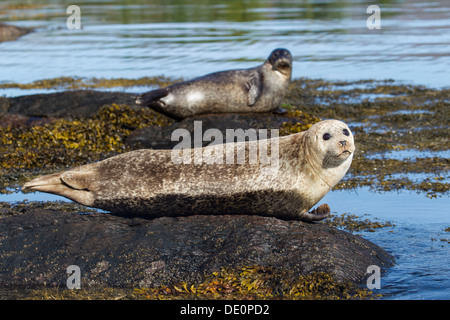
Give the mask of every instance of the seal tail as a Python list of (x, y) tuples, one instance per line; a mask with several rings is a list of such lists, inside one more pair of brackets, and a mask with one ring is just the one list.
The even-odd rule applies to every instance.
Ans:
[(167, 89), (166, 88), (162, 88), (162, 89), (153, 90), (146, 93), (140, 95), (136, 97), (135, 103), (139, 105), (144, 105), (146, 106), (151, 104), (168, 95), (169, 93)]
[(21, 191), (36, 191), (49, 193), (57, 195), (63, 196), (69, 199), (87, 206), (92, 206), (94, 199), (93, 194), (85, 187), (83, 187), (83, 181), (90, 174), (85, 172), (75, 172), (67, 171), (69, 172), (56, 173), (36, 178), (24, 184)]
[(323, 220), (323, 219), (327, 218), (330, 214), (330, 207), (326, 204), (322, 204), (322, 205), (315, 209), (310, 212), (306, 212), (301, 214), (301, 220), (310, 222)]

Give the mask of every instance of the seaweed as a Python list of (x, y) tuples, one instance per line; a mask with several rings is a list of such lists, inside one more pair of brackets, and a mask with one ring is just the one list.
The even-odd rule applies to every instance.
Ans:
[(123, 299), (132, 300), (169, 300), (177, 299), (190, 300), (219, 299), (228, 300), (232, 299), (247, 300), (277, 300), (281, 299), (288, 300), (336, 300), (343, 299), (348, 300), (375, 299), (382, 297), (349, 281), (338, 281), (332, 276), (323, 272), (311, 273), (298, 277), (292, 277), (287, 270), (276, 270), (270, 267), (252, 266), (243, 266), (239, 268), (223, 268), (219, 271), (206, 275), (201, 282), (193, 283), (180, 282), (168, 285), (162, 285), (151, 288), (144, 287), (140, 288), (109, 288), (72, 290), (56, 288), (49, 288), (32, 291), (26, 299), (67, 300), (77, 300), (104, 299), (117, 300)]

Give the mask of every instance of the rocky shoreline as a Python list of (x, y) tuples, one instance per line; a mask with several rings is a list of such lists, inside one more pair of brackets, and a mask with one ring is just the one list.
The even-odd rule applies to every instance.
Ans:
[(278, 273), (288, 272), (292, 279), (311, 273), (327, 273), (339, 281), (349, 281), (360, 284), (368, 276), (367, 269), (372, 264), (384, 269), (393, 265), (393, 257), (381, 248), (358, 236), (320, 223), (307, 223), (299, 221), (287, 221), (274, 218), (240, 215), (196, 216), (173, 218), (166, 217), (149, 220), (138, 218), (118, 216), (104, 213), (77, 214), (51, 210), (31, 210), (23, 214), (0, 219), (0, 258), (2, 262), (0, 273), (0, 285), (4, 288), (26, 288), (40, 289), (48, 287), (65, 287), (68, 276), (66, 270), (69, 265), (76, 265), (80, 267), (83, 288), (99, 288), (106, 287), (131, 288), (153, 287), (183, 282), (190, 283), (201, 282), (205, 276), (223, 268), (239, 268), (245, 266), (256, 266), (275, 269)]
[[(308, 223), (255, 216), (196, 216), (147, 220), (95, 212), (84, 214), (83, 209), (41, 208), (26, 204), (20, 206), (20, 215), (13, 207), (1, 209), (0, 218), (0, 258), (3, 262), (0, 272), (0, 285), (8, 290), (65, 288), (67, 278), (66, 269), (68, 265), (78, 265), (81, 269), (83, 288), (161, 288), (181, 283), (194, 285), (225, 268), (236, 270), (252, 267), (271, 272), (271, 279), (279, 279), (274, 282), (267, 281), (267, 286), (275, 290), (278, 281), (288, 279), (293, 283), (303, 276), (325, 274), (338, 282), (364, 284), (368, 265), (378, 265), (383, 271), (394, 265), (394, 258), (383, 249), (361, 237), (322, 223)], [(383, 108), (391, 108), (387, 101), (346, 105), (340, 102), (330, 109), (315, 103), (315, 85), (302, 83), (293, 85), (286, 99), (291, 106), (286, 114), (205, 115), (181, 121), (175, 121), (133, 104), (134, 94), (79, 90), (0, 99), (0, 129), (2, 133), (2, 148), (1, 152), (3, 193), (18, 186), (33, 176), (102, 159), (111, 155), (139, 148), (171, 148), (175, 142), (170, 140), (170, 133), (178, 127), (193, 131), (194, 121), (201, 121), (203, 131), (212, 127), (220, 129), (279, 128), (282, 135), (306, 130), (320, 115), (354, 121), (379, 107), (382, 117), (395, 118), (397, 127), (403, 127), (400, 117), (409, 123), (414, 115), (387, 115)], [(377, 172), (372, 173), (372, 160), (364, 158), (364, 154), (379, 148), (395, 150), (391, 137), (369, 133), (355, 127), (359, 153), (355, 159), (350, 179), (342, 182), (339, 187), (347, 187), (353, 179), (359, 183), (370, 173), (379, 175), (378, 180), (385, 186), (381, 169), (389, 163), (388, 169), (404, 168), (406, 164), (377, 160)], [(399, 93), (399, 100), (409, 94), (411, 99), (437, 98), (437, 92), (395, 88)], [(449, 109), (445, 100), (436, 111), (416, 118), (420, 124), (426, 116), (446, 120), (439, 115)], [(332, 92), (324, 94), (323, 99), (338, 100)], [(442, 189), (430, 189), (436, 192), (445, 192), (448, 184), (440, 184)], [(449, 169), (444, 160), (441, 165), (444, 171)], [(62, 136), (55, 141), (54, 133), (58, 133)], [(400, 105), (393, 98), (389, 98), (394, 105)], [(93, 132), (100, 132), (98, 138)], [(427, 188), (435, 187), (422, 184)]]
[[(239, 268), (247, 266), (270, 268), (281, 274), (288, 272), (291, 279), (314, 273), (326, 273), (338, 281), (348, 281), (361, 284), (367, 276), (367, 266), (376, 265), (384, 269), (393, 265), (394, 258), (381, 248), (360, 237), (323, 224), (310, 224), (298, 221), (285, 221), (274, 218), (254, 216), (196, 216), (173, 218), (146, 219), (116, 216), (106, 213), (91, 213), (86, 215), (58, 210), (41, 210), (30, 207), (19, 215), (8, 215), (5, 211), (0, 222), (0, 248), (2, 264), (0, 272), (0, 285), (6, 288), (45, 288), (64, 287), (67, 279), (66, 269), (70, 264), (81, 267), (83, 286), (97, 288), (107, 287), (130, 288), (152, 287), (183, 282), (187, 283), (200, 282), (207, 275), (225, 268)], [(76, 90), (49, 94), (34, 95), (3, 99), (3, 123), (17, 128), (50, 124), (56, 118), (85, 119), (94, 116), (105, 104), (120, 103), (130, 105), (131, 110), (139, 110), (132, 102), (133, 96), (125, 93), (110, 93), (86, 90)], [(179, 122), (169, 120), (163, 125), (148, 126), (131, 131), (124, 143), (131, 148), (167, 148), (176, 143), (170, 140), (170, 133), (176, 128), (193, 129), (193, 121), (201, 121), (204, 130), (213, 127), (223, 130), (237, 128), (280, 128), (286, 123), (308, 125), (307, 121), (301, 122), (293, 113), (283, 115), (263, 114), (229, 115), (205, 115)]]

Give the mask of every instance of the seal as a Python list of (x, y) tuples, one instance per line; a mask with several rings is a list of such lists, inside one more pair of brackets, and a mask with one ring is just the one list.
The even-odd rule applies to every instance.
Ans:
[(136, 104), (148, 106), (154, 110), (172, 118), (179, 120), (201, 114), (214, 113), (238, 113), (284, 111), (279, 107), (290, 82), (292, 69), (292, 56), (288, 50), (280, 48), (274, 50), (263, 64), (254, 68), (230, 70), (213, 73), (187, 81), (174, 84), (167, 87), (147, 92), (136, 97)]
[[(141, 149), (115, 156), (96, 163), (88, 164), (74, 169), (37, 178), (25, 184), (23, 190), (40, 191), (61, 195), (84, 205), (102, 209), (115, 213), (152, 218), (164, 216), (231, 214), (251, 214), (309, 221), (316, 221), (326, 218), (330, 213), (329, 207), (325, 205), (308, 212), (318, 201), (340, 181), (350, 167), (355, 149), (353, 135), (345, 123), (335, 120), (326, 120), (314, 124), (309, 130), (293, 135), (262, 140), (210, 145), (202, 148), (178, 150), (161, 150)], [(244, 151), (245, 161), (238, 162), (240, 153)], [(201, 161), (195, 161), (202, 155)]]

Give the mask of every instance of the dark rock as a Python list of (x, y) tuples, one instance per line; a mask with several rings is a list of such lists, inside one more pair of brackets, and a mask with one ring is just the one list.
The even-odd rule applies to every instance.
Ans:
[[(270, 113), (247, 113), (245, 114), (214, 114), (200, 115), (192, 118), (188, 118), (181, 121), (175, 121), (169, 126), (160, 127), (156, 126), (151, 126), (136, 130), (126, 139), (125, 143), (135, 148), (170, 149), (177, 145), (181, 141), (177, 139), (172, 140), (172, 135), (176, 129), (185, 129), (190, 132), (191, 142), (191, 146), (194, 147), (194, 126), (196, 121), (198, 121), (197, 127), (201, 133), (201, 140), (199, 145), (205, 146), (211, 144), (212, 141), (203, 141), (202, 137), (205, 131), (212, 128), (220, 130), (223, 138), (222, 143), (226, 143), (227, 130), (235, 130), (240, 129), (244, 130), (251, 129), (255, 129), (257, 139), (261, 138), (259, 129), (266, 129), (268, 139), (271, 135), (270, 129), (279, 129), (284, 122), (296, 122), (296, 119), (285, 115), (281, 115)], [(248, 135), (246, 140), (253, 140)]]
[(102, 106), (114, 103), (119, 104), (126, 104), (137, 109), (141, 107), (134, 104), (134, 94), (119, 92), (105, 92), (89, 90), (75, 90), (46, 94), (42, 94), (28, 95), (9, 98), (9, 105), (8, 112), (33, 117), (48, 117), (71, 118), (85, 118), (90, 117), (96, 113)]
[(9, 99), (8, 99), (4, 97), (0, 97), (0, 119), (1, 119), (3, 115), (7, 113), (9, 106)]
[(368, 265), (377, 265), (383, 269), (393, 264), (392, 256), (376, 245), (360, 237), (320, 223), (311, 224), (299, 221), (287, 221), (269, 217), (237, 215), (195, 216), (172, 218), (164, 217), (151, 220), (140, 218), (131, 218), (99, 213), (82, 215), (51, 210), (36, 210), (19, 215), (0, 218), (0, 287), (18, 288), (65, 287), (68, 276), (66, 270), (69, 265), (78, 265), (81, 270), (81, 284), (82, 288), (107, 286), (120, 287), (149, 287), (181, 281), (201, 281), (204, 276), (225, 267), (255, 266), (272, 267), (276, 270), (288, 270), (293, 275), (302, 275), (312, 272), (326, 272), (335, 276), (339, 280), (348, 280), (359, 283), (365, 279)]
[(7, 127), (16, 128), (21, 127), (27, 124), (30, 118), (30, 117), (25, 116), (18, 114), (6, 114), (6, 116), (1, 116), (0, 114), (0, 127)]
[(33, 31), (32, 29), (3, 24), (0, 23), (0, 42), (16, 40), (19, 37), (29, 33)]

